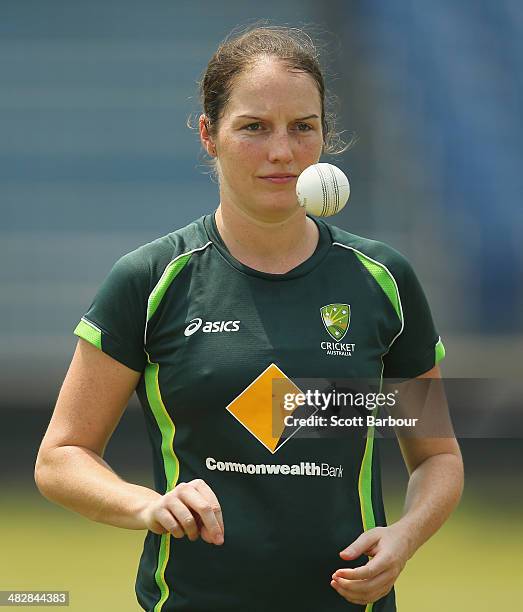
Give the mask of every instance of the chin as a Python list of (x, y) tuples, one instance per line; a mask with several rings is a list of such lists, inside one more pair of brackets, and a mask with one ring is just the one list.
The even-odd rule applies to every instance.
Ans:
[(285, 218), (295, 213), (301, 209), (295, 197), (291, 198), (275, 198), (273, 197), (259, 203), (256, 207), (257, 212), (268, 216), (272, 218)]

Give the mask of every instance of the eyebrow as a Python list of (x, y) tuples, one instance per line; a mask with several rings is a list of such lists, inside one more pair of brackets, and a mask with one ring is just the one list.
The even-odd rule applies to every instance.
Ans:
[[(319, 116), (315, 114), (311, 114), (311, 115), (295, 119), (297, 120), (295, 121), (302, 121), (307, 120), (313, 118), (318, 118), (319, 120)], [(258, 120), (263, 120), (262, 118), (254, 116), (246, 115), (238, 115), (237, 118), (246, 118)]]

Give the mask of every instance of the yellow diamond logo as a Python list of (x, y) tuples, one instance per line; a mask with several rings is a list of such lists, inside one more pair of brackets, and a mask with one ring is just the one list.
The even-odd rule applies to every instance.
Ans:
[(284, 398), (287, 393), (296, 394), (302, 392), (284, 373), (279, 367), (272, 363), (247, 387), (229, 404), (226, 408), (247, 430), (273, 454), (292, 436), (282, 438), (285, 428), (285, 417), (293, 414), (295, 407), (291, 410), (286, 409), (284, 405)]

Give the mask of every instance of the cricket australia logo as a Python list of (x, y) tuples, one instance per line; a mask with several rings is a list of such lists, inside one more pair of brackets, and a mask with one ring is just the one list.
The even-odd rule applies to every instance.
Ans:
[(320, 346), (325, 351), (327, 355), (344, 356), (352, 356), (355, 346), (353, 343), (344, 343), (340, 342), (345, 336), (349, 328), (350, 323), (351, 311), (350, 305), (338, 303), (322, 306), (320, 309), (321, 318), (324, 326), (328, 334), (335, 342), (329, 342), (323, 341)]
[(331, 304), (321, 307), (320, 310), (322, 321), (329, 335), (335, 340), (341, 340), (345, 335), (348, 329), (350, 322), (350, 306), (346, 304)]

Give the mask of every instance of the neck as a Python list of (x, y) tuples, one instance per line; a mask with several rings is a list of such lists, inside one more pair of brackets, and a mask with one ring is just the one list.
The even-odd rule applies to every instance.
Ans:
[(286, 273), (310, 257), (314, 252), (317, 245), (319, 234), (316, 224), (306, 216), (304, 209), (298, 208), (289, 217), (273, 221), (259, 219), (243, 210), (221, 203), (216, 212), (216, 225), (221, 236), (231, 255), (246, 265), (260, 271), (272, 273)]

